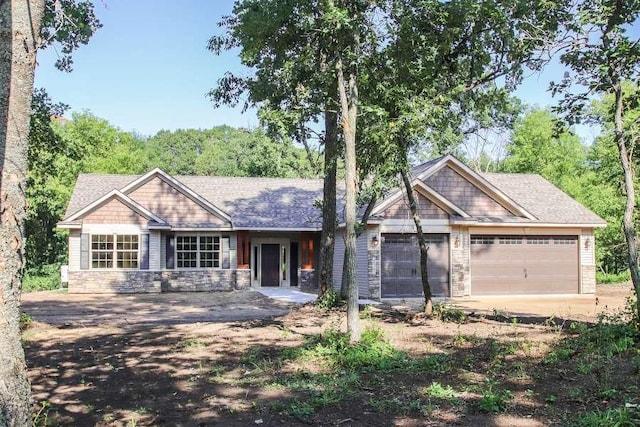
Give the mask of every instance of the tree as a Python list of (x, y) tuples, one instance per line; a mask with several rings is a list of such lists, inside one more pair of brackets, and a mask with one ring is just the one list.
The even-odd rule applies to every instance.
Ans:
[[(355, 148), (357, 131), (359, 63), (372, 51), (366, 47), (372, 45), (375, 26), (373, 13), (377, 2), (361, 0), (351, 1), (330, 1), (309, 0), (293, 2), (283, 2), (275, 0), (245, 0), (236, 2), (232, 15), (220, 23), (228, 29), (228, 34), (211, 40), (210, 47), (214, 52), (239, 47), (241, 61), (255, 71), (252, 77), (244, 79), (229, 75), (222, 79), (213, 94), (217, 102), (235, 103), (243, 92), (249, 92), (249, 103), (260, 105), (263, 112), (281, 111), (279, 123), (291, 134), (298, 132), (310, 122), (326, 117), (324, 141), (334, 143), (332, 128), (335, 118), (340, 125), (345, 160), (345, 264), (343, 280), (349, 290), (347, 322), (352, 341), (359, 340), (356, 270), (356, 201), (357, 177)], [(324, 258), (332, 253), (328, 250), (321, 250), (323, 257), (320, 268), (320, 274), (330, 281), (329, 271), (332, 260)], [(334, 201), (324, 198), (324, 226), (333, 227), (335, 220), (329, 216)], [(326, 194), (332, 194), (335, 181), (330, 175), (325, 182)], [(322, 247), (331, 244), (331, 236), (324, 233)]]
[(517, 119), (513, 129), (511, 141), (507, 146), (507, 155), (503, 163), (503, 168), (505, 172), (528, 173), (537, 173), (574, 197), (576, 197), (579, 190), (574, 184), (576, 177), (580, 176), (586, 172), (586, 147), (582, 145), (578, 136), (568, 129), (558, 129), (558, 118), (548, 109), (534, 109), (529, 111), (523, 116)]
[(364, 91), (367, 107), (373, 111), (372, 128), (368, 130), (384, 154), (378, 158), (385, 158), (394, 165), (408, 196), (420, 248), (420, 263), (426, 314), (431, 314), (432, 301), (427, 269), (428, 252), (413, 190), (409, 156), (416, 147), (426, 143), (440, 151), (446, 151), (459, 144), (465, 136), (496, 123), (502, 124), (510, 122), (516, 110), (509, 95), (521, 79), (524, 67), (537, 68), (544, 63), (538, 55), (547, 37), (557, 30), (557, 20), (548, 18), (561, 10), (555, 2), (482, 2), (461, 0), (444, 2), (434, 1), (391, 1), (385, 41), (376, 51), (370, 70), (377, 70), (366, 81), (368, 85)]
[[(71, 62), (69, 56), (72, 50), (80, 44), (85, 43), (99, 24), (93, 15), (91, 2), (29, 0), (23, 1), (0, 1), (0, 164), (1, 170), (0, 193), (0, 296), (0, 321), (3, 331), (0, 335), (0, 425), (30, 425), (30, 393), (19, 329), (20, 285), (25, 262), (24, 245), (24, 223), (26, 214), (27, 152), (35, 64), (37, 49), (47, 44), (61, 41), (63, 57), (60, 66), (70, 68)], [(83, 17), (71, 27), (63, 15), (67, 11), (69, 16)]]
[(330, 36), (322, 27), (323, 2), (315, 0), (285, 2), (274, 0), (246, 0), (236, 2), (231, 16), (225, 17), (219, 24), (227, 29), (227, 34), (212, 37), (208, 46), (215, 54), (234, 48), (241, 48), (240, 56), (243, 63), (256, 71), (251, 77), (240, 77), (229, 73), (219, 80), (217, 88), (210, 92), (216, 105), (238, 103), (243, 93), (249, 94), (244, 106), (259, 106), (259, 116), (269, 129), (269, 135), (284, 139), (289, 138), (305, 146), (309, 150), (308, 142), (313, 134), (317, 134), (317, 123), (324, 122), (324, 131), (318, 135), (318, 140), (324, 148), (324, 185), (322, 207), (323, 226), (321, 235), (318, 284), (332, 287), (334, 242), (336, 227), (336, 192), (338, 148), (336, 78), (329, 70), (329, 52), (332, 48)]
[[(635, 225), (638, 207), (636, 200), (635, 177), (637, 170), (635, 147), (639, 135), (637, 121), (629, 123), (628, 114), (637, 107), (640, 93), (636, 90), (626, 94), (623, 85), (626, 80), (637, 83), (640, 78), (640, 40), (628, 30), (639, 23), (640, 5), (637, 1), (625, 0), (589, 0), (576, 4), (572, 19), (566, 22), (566, 36), (561, 48), (560, 62), (569, 68), (563, 80), (550, 86), (554, 94), (559, 93), (563, 96), (558, 107), (569, 121), (594, 120), (603, 124), (617, 146), (619, 161), (623, 172), (626, 201), (622, 222), (622, 227), (626, 240), (628, 264), (636, 296), (640, 295), (640, 270), (638, 255), (638, 239)], [(592, 116), (587, 109), (591, 96), (609, 94), (613, 101), (605, 116)], [(640, 319), (640, 304), (636, 302), (637, 315)]]

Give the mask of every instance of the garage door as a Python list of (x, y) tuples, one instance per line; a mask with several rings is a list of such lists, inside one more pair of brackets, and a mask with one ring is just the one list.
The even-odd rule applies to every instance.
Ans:
[[(381, 253), (382, 266), (381, 271), (381, 294), (382, 298), (417, 297), (423, 297), (421, 278), (419, 249), (416, 234), (383, 234)], [(440, 296), (449, 296), (449, 251), (448, 234), (425, 234), (429, 248), (428, 265), (429, 280), (433, 295)]]
[(577, 236), (507, 236), (473, 235), (471, 239), (471, 295), (521, 294), (562, 294), (579, 292), (579, 268)]

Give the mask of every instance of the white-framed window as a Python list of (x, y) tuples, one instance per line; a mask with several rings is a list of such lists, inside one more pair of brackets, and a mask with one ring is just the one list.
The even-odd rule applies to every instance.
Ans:
[(180, 269), (209, 268), (221, 268), (221, 240), (220, 236), (214, 235), (176, 235), (176, 267)]
[(114, 268), (121, 269), (138, 269), (139, 265), (139, 236), (127, 234), (91, 234), (91, 269), (110, 269)]

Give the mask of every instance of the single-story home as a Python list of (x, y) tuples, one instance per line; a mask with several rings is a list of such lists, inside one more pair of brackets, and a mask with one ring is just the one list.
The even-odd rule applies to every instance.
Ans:
[[(72, 293), (195, 291), (205, 291), (268, 287), (297, 287), (315, 289), (322, 215), (317, 203), (322, 197), (322, 179), (297, 179), (191, 176), (171, 176), (157, 168), (142, 176), (82, 174), (78, 179), (64, 219), (57, 226), (69, 230), (68, 287)], [(449, 154), (415, 167), (412, 172), (422, 223), (429, 247), (429, 276), (434, 295), (452, 297), (472, 295), (586, 294), (595, 292), (594, 228), (607, 225), (603, 220), (537, 174), (477, 173)], [(357, 240), (358, 281), (360, 297), (375, 299), (418, 297), (422, 295), (416, 232), (403, 187), (399, 187), (377, 202), (367, 225)], [(334, 286), (340, 286), (345, 241), (339, 235), (336, 240)]]

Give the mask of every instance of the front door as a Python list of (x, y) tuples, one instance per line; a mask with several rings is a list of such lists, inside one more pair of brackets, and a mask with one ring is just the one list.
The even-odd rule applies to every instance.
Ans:
[(280, 286), (280, 244), (261, 244), (261, 286)]

